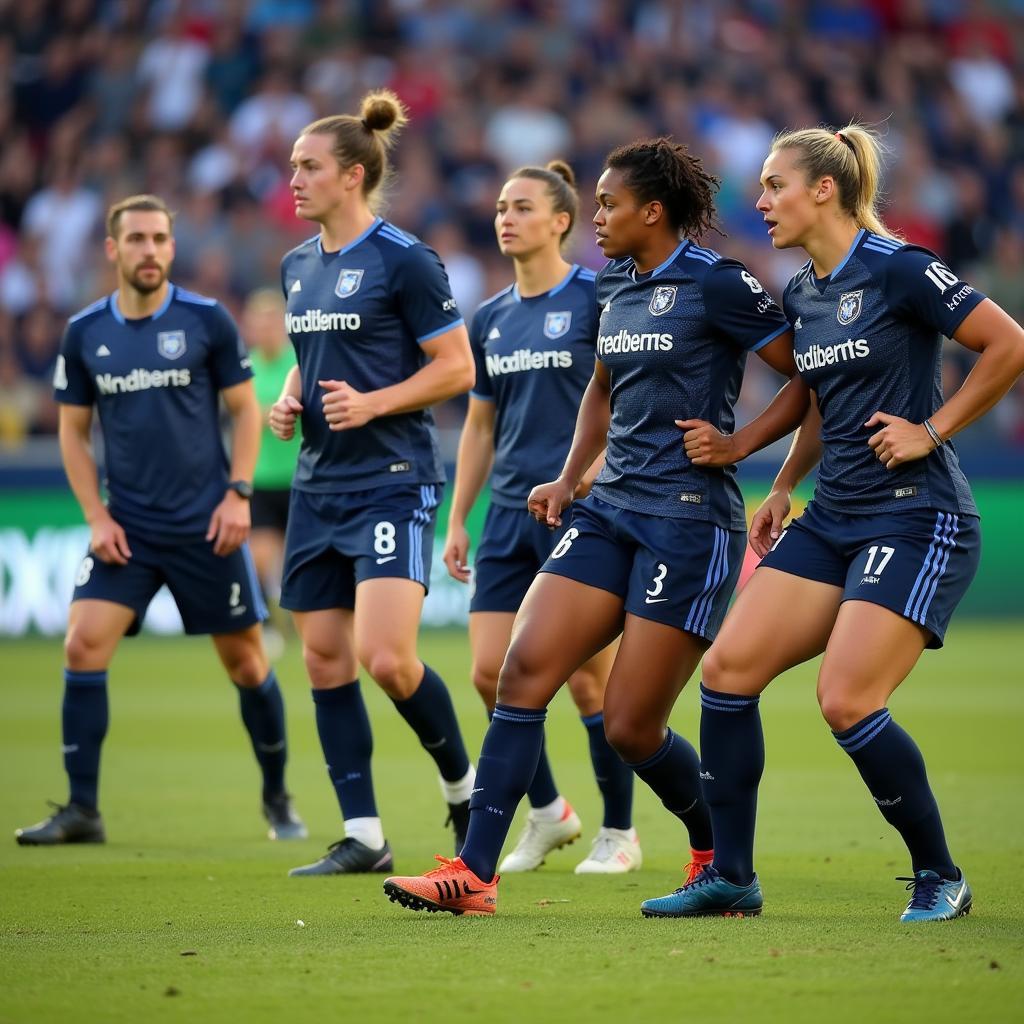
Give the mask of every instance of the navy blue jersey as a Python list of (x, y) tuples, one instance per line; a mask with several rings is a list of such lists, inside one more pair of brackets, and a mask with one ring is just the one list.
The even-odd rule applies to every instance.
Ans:
[(470, 336), (477, 369), (473, 397), (495, 402), (495, 455), (491, 479), (491, 495), (494, 503), (508, 507), (523, 507), (533, 485), (554, 479), (560, 471), (571, 443), (581, 398), (593, 374), (597, 319), (594, 272), (575, 264), (560, 284), (544, 294), (524, 299), (513, 285), (482, 304), (473, 319)]
[(428, 409), (377, 418), (359, 428), (331, 432), (323, 414), (321, 379), (345, 381), (360, 393), (378, 390), (407, 380), (428, 362), (420, 345), (462, 323), (443, 266), (434, 251), (379, 217), (364, 234), (338, 252), (325, 252), (317, 236), (285, 254), (281, 268), (282, 284), (287, 302), (286, 326), (296, 352), (302, 383), (301, 445), (293, 487), (309, 492), (332, 493), (371, 489), (378, 486), (443, 482), (444, 476), (433, 417)]
[(251, 378), (250, 362), (232, 318), (217, 301), (169, 285), (166, 301), (152, 316), (126, 320), (117, 306), (117, 293), (100, 300), (70, 318), (63, 338), (54, 378), (56, 400), (64, 404), (97, 407), (104, 440), (104, 463), (111, 516), (122, 525), (148, 533), (204, 536), (211, 514), (225, 494), (229, 467), (218, 424), (218, 392)]
[(597, 274), (597, 301), (602, 308), (596, 356), (611, 372), (611, 418), (605, 463), (592, 492), (610, 504), (648, 514), (705, 520), (728, 530), (745, 528), (744, 508), (733, 468), (694, 467), (685, 454), (681, 432), (674, 419), (704, 418), (725, 434), (734, 431), (734, 404), (739, 393), (746, 353), (760, 349), (789, 327), (775, 301), (741, 263), (684, 240), (664, 263), (648, 274), (638, 274), (631, 258), (611, 262)]
[(810, 261), (793, 277), (784, 294), (784, 308), (795, 329), (794, 351), (799, 372), (816, 394), (822, 417), (823, 451), (814, 498), (820, 506), (848, 513), (928, 507), (964, 514), (978, 514), (952, 444), (938, 448), (923, 459), (888, 470), (866, 442), (881, 427), (864, 425), (877, 410), (920, 424), (943, 404), (941, 373), (942, 334), (950, 336), (985, 296), (960, 280), (930, 250), (860, 230), (845, 258), (827, 278), (816, 279)]

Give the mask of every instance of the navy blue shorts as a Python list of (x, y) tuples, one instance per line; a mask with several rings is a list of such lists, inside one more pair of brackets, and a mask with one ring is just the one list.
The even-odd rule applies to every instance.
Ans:
[(880, 605), (927, 628), (933, 635), (928, 647), (940, 648), (952, 614), (974, 577), (980, 560), (979, 518), (925, 509), (911, 509), (898, 513), (848, 515), (817, 507), (812, 500), (801, 517), (790, 523), (759, 565), (843, 588), (843, 600), (861, 600)]
[(212, 541), (157, 539), (125, 530), (132, 556), (126, 565), (104, 563), (90, 550), (79, 566), (72, 600), (95, 599), (113, 602), (134, 610), (136, 617), (126, 635), (138, 633), (150, 602), (162, 585), (166, 583), (179, 610), (186, 633), (192, 635), (233, 633), (265, 620), (268, 614), (247, 544), (226, 557), (214, 554)]
[(564, 527), (553, 530), (536, 520), (527, 510), (525, 504), (521, 507), (513, 508), (491, 504), (488, 510), (479, 547), (473, 565), (473, 588), (469, 612), (517, 612), (535, 576), (564, 532)]
[(417, 581), (428, 591), (433, 547), (435, 512), (443, 490), (441, 483), (376, 488), (368, 491), (322, 494), (293, 489), (290, 502), (280, 603), (283, 608), (301, 612), (338, 608), (354, 609), (356, 584), (370, 578), (403, 578)]
[(620, 508), (591, 495), (573, 504), (570, 524), (540, 571), (557, 574), (613, 593), (623, 598), (626, 613), (676, 627), (712, 641), (720, 628), (742, 565), (747, 535), (741, 530), (726, 530), (708, 522), (654, 516)]

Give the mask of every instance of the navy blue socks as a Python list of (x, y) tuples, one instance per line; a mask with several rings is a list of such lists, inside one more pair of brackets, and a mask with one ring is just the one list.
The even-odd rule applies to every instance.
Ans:
[(632, 825), (633, 780), (634, 770), (623, 761), (607, 741), (604, 729), (603, 712), (580, 718), (587, 731), (591, 758), (595, 778), (604, 801), (604, 814), (602, 826), (627, 831)]
[(686, 740), (669, 729), (664, 743), (652, 756), (641, 762), (628, 765), (633, 772), (654, 791), (668, 810), (682, 821), (688, 830), (691, 849), (703, 851), (712, 849), (713, 843), (710, 817), (702, 794), (699, 775), (700, 764), (696, 749)]
[(423, 677), (415, 693), (403, 700), (393, 700), (394, 706), (416, 734), (424, 748), (435, 761), (442, 779), (449, 782), (456, 782), (464, 779), (469, 769), (469, 761), (448, 689), (435, 671), (425, 664)]
[(65, 685), (62, 708), (62, 728), (64, 764), (69, 780), (69, 801), (93, 811), (98, 808), (98, 781), (101, 746), (108, 730), (109, 716), (106, 671), (81, 672), (64, 669)]
[(347, 820), (353, 818), (378, 817), (373, 790), (371, 763), (373, 744), (371, 728), (358, 680), (351, 683), (330, 689), (313, 689), (312, 694), (315, 707), (317, 728), (330, 779), (335, 789), (343, 817)]
[(764, 744), (759, 709), (759, 698), (708, 690), (702, 683), (700, 737), (702, 757), (700, 778), (713, 823), (714, 837), (714, 866), (728, 881), (745, 886), (754, 878), (753, 851), (758, 786), (764, 769)]
[(869, 715), (848, 729), (833, 734), (841, 747), (851, 757), (885, 819), (899, 831), (910, 852), (914, 872), (929, 868), (947, 879), (956, 879), (958, 875), (947, 846), (937, 805), (929, 785), (922, 755), (912, 738), (894, 721), (885, 707)]
[[(560, 795), (554, 779), (549, 760), (546, 753), (546, 740), (543, 738), (537, 768), (526, 794), (530, 806), (534, 808), (545, 807), (553, 803)], [(488, 716), (489, 722), (493, 717), (493, 712), (488, 710)]]
[(466, 841), (461, 852), (462, 861), (482, 880), (488, 882), (493, 878), (500, 853), (518, 806), (535, 774), (540, 753), (543, 745), (546, 710), (520, 708), (497, 704), (483, 743), (477, 769), (475, 787), (470, 800), (470, 822)]
[(248, 688), (235, 684), (239, 694), (241, 717), (250, 737), (255, 755), (263, 775), (263, 799), (267, 800), (283, 792), (285, 788), (284, 778), (287, 752), (283, 698), (273, 668), (258, 687)]

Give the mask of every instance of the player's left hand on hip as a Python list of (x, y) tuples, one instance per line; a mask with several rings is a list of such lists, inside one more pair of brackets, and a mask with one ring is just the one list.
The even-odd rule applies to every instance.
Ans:
[(322, 402), (325, 417), (332, 431), (337, 431), (361, 427), (374, 418), (377, 414), (370, 395), (356, 390), (345, 381), (323, 380), (317, 382), (324, 390)]
[(935, 444), (923, 424), (916, 424), (902, 418), (878, 411), (865, 423), (865, 427), (883, 426), (869, 438), (868, 443), (880, 461), (889, 469), (923, 458), (935, 449)]
[(713, 467), (728, 466), (736, 461), (733, 437), (722, 433), (709, 422), (698, 419), (674, 420), (677, 427), (684, 431), (683, 439), (684, 449), (688, 459), (695, 465)]

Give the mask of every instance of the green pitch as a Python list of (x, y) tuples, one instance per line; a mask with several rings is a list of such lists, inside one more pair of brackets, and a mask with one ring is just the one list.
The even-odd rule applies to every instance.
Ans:
[[(792, 672), (762, 702), (769, 759), (760, 804), (758, 865), (766, 898), (765, 916), (755, 920), (641, 920), (638, 902), (676, 887), (685, 853), (683, 834), (647, 791), (638, 786), (636, 818), (646, 858), (642, 873), (609, 879), (572, 875), (585, 843), (557, 853), (541, 871), (502, 882), (498, 917), (488, 920), (409, 913), (383, 899), (380, 877), (289, 880), (286, 868), (313, 859), (340, 834), (336, 806), (325, 775), (297, 649), (290, 649), (277, 667), (288, 701), (292, 758), (289, 783), (312, 834), (307, 842), (274, 845), (263, 838), (256, 773), (231, 692), (204, 640), (126, 641), (111, 676), (112, 723), (100, 782), (108, 845), (46, 849), (18, 848), (11, 832), (44, 816), (44, 797), (65, 798), (59, 751), (60, 647), (56, 642), (9, 642), (0, 646), (0, 910), (0, 1022), (91, 1021), (546, 1021), (1005, 1021), (1024, 1017), (1024, 904), (1020, 867), (1024, 850), (1024, 679), (1020, 622), (1001, 626), (954, 625), (946, 651), (927, 655), (892, 707), (924, 747), (954, 852), (974, 887), (975, 911), (964, 921), (911, 928), (897, 924), (906, 895), (893, 876), (908, 873), (901, 845), (877, 812), (816, 711), (812, 669)], [(428, 869), (434, 852), (451, 853), (433, 767), (388, 702), (367, 686), (376, 739), (375, 772), (381, 811), (400, 874)], [(566, 696), (560, 695), (550, 714), (549, 747), (558, 781), (584, 820), (585, 842), (599, 825), (597, 792), (589, 772), (585, 735)], [(423, 653), (450, 682), (471, 748), (478, 751), (485, 719), (467, 679), (468, 653), (462, 634), (426, 635)], [(698, 704), (693, 684), (682, 696), (674, 725), (695, 737)]]

